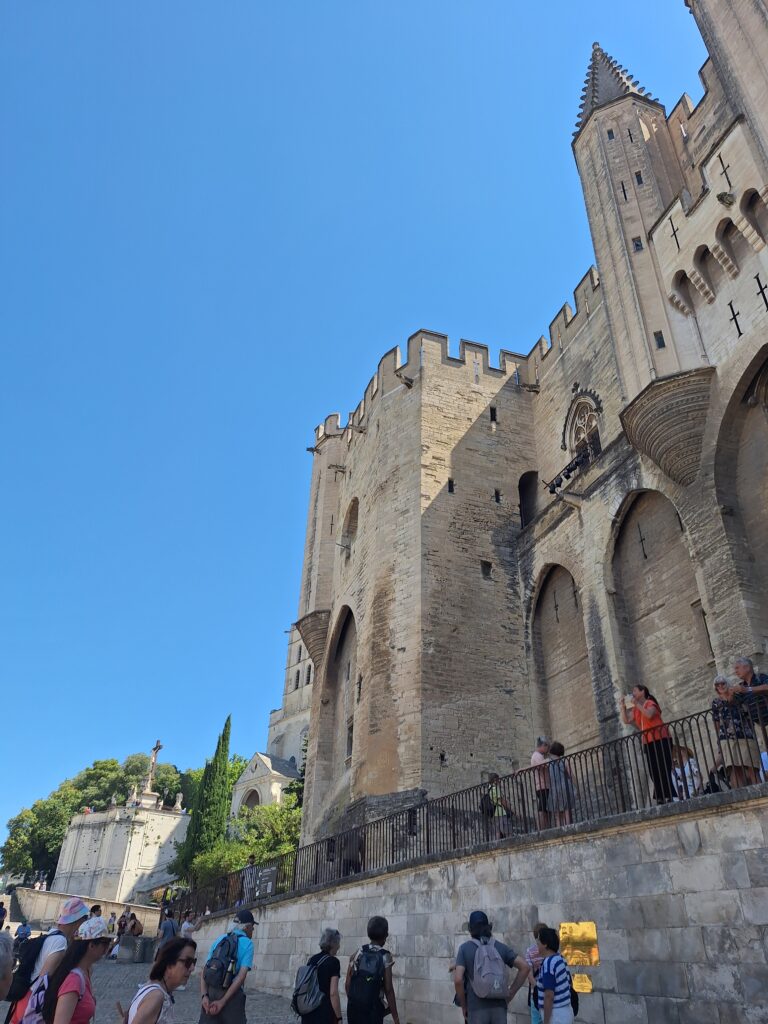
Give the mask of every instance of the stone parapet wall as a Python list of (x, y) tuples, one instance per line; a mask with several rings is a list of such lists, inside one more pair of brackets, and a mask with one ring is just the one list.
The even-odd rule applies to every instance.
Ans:
[[(449, 969), (473, 908), (485, 908), (494, 922), (496, 934), (521, 951), (530, 943), (530, 926), (539, 919), (557, 927), (563, 921), (594, 921), (597, 926), (601, 965), (588, 969), (594, 993), (582, 996), (579, 1020), (596, 1024), (719, 1024), (768, 1022), (765, 1000), (768, 982), (768, 786), (762, 786), (753, 799), (739, 802), (729, 793), (718, 807), (691, 811), (679, 804), (659, 811), (652, 821), (628, 818), (615, 827), (571, 836), (566, 829), (518, 847), (505, 845), (477, 854), (364, 878), (298, 898), (282, 899), (256, 907), (256, 969), (250, 983), (257, 989), (289, 996), (298, 966), (315, 951), (322, 928), (333, 925), (342, 931), (342, 972), (348, 958), (365, 938), (366, 919), (377, 913), (389, 918), (402, 1024), (459, 1024)], [(213, 916), (196, 935), (202, 956), (229, 922)], [(523, 994), (514, 1001), (509, 1020), (514, 1024), (527, 1024), (529, 1017)]]
[[(89, 907), (97, 903), (101, 906), (103, 917), (107, 920), (113, 911), (119, 916), (125, 910), (126, 904), (98, 899), (77, 893), (66, 893), (51, 891), (39, 891), (24, 887), (17, 887), (14, 894), (18, 902), (21, 913), (34, 929), (46, 929), (56, 923), (63, 903), (74, 896), (79, 896)], [(154, 936), (159, 925), (159, 907), (131, 904), (131, 909), (143, 926), (146, 934)]]

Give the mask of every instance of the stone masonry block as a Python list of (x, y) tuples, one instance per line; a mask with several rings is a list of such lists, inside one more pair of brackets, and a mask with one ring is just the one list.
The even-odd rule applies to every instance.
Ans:
[(680, 1024), (680, 1003), (678, 1000), (666, 998), (646, 997), (646, 1007), (650, 1024)]
[(723, 964), (695, 964), (688, 966), (688, 973), (691, 991), (701, 998), (720, 1002), (738, 1003), (742, 1001), (741, 985), (737, 966)]
[(697, 927), (669, 928), (668, 933), (670, 948), (670, 957), (672, 961), (684, 963), (705, 962), (707, 958), (702, 935), (702, 929)]
[(768, 965), (755, 963), (743, 964), (738, 968), (745, 1002), (749, 1004), (765, 1005), (768, 1001)]
[[(672, 882), (673, 891), (685, 893), (718, 891), (725, 887), (722, 859), (716, 856), (700, 856), (678, 860), (670, 861), (668, 866)], [(729, 888), (736, 888), (739, 886), (729, 886)]]
[(683, 1001), (679, 1006), (679, 1018), (680, 1024), (720, 1024), (721, 1018), (716, 1004), (711, 1002), (706, 1002), (698, 1000)]
[(658, 965), (654, 963), (643, 963), (636, 961), (629, 962), (618, 962), (614, 965), (616, 969), (617, 989), (620, 994), (643, 995), (660, 995), (660, 986)]
[(703, 850), (707, 853), (725, 853), (762, 848), (765, 844), (761, 820), (757, 814), (746, 812), (725, 816), (715, 816), (700, 819), (699, 826)]
[(604, 993), (603, 1002), (605, 1018), (605, 1024), (650, 1024), (647, 1012), (645, 999), (641, 997), (627, 994), (618, 994)]
[(682, 851), (680, 839), (676, 825), (657, 826), (638, 833), (639, 846), (642, 852), (642, 861), (672, 860), (678, 858)]
[(667, 963), (658, 965), (659, 983), (659, 994), (671, 998), (687, 998), (689, 994), (689, 987), (686, 966), (682, 964)]
[[(587, 994), (580, 994), (580, 1004), (579, 1013), (577, 1019), (580, 1024), (604, 1024), (605, 1019), (605, 1015), (601, 993), (594, 992)], [(530, 1017), (526, 1017), (526, 1024), (530, 1024)]]
[(664, 892), (674, 891), (671, 881), (670, 873), (666, 864), (649, 862), (627, 866), (627, 889), (635, 896), (653, 895)]
[(768, 887), (768, 848), (746, 851), (744, 855), (750, 882), (753, 886), (760, 887)]
[(698, 892), (685, 895), (685, 905), (688, 922), (693, 925), (716, 924), (725, 925), (741, 923), (744, 919), (738, 892)]
[(742, 892), (742, 902), (744, 913), (744, 918), (747, 923), (755, 925), (768, 925), (768, 887), (761, 887)]
[(678, 824), (677, 829), (678, 835), (683, 852), (688, 856), (693, 856), (698, 852), (701, 847), (701, 836), (697, 821), (686, 821)]
[[(644, 926), (652, 928), (657, 927), (672, 927), (680, 925), (685, 919), (686, 909), (683, 896), (679, 894), (648, 895), (639, 901), (640, 919)], [(637, 925), (637, 917), (633, 923)]]
[(633, 961), (668, 961), (670, 957), (670, 945), (668, 933), (665, 929), (633, 929), (627, 931), (627, 942)]
[[(598, 944), (602, 961), (624, 960), (629, 960), (629, 941), (633, 932), (629, 931), (606, 928), (607, 929), (598, 929)], [(644, 957), (638, 957), (642, 959), (652, 959)]]
[(765, 963), (766, 959), (763, 945), (761, 928), (746, 926), (735, 927), (706, 926), (702, 928), (703, 939), (708, 958), (712, 962), (723, 961), (727, 963)]

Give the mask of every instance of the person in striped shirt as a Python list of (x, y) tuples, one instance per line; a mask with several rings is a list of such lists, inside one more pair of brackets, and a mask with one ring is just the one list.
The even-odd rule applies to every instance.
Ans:
[(572, 1024), (574, 1016), (571, 1004), (571, 983), (570, 974), (564, 959), (559, 953), (559, 935), (553, 928), (544, 927), (539, 930), (537, 944), (542, 960), (537, 981), (538, 1006), (542, 1016), (543, 1024)]

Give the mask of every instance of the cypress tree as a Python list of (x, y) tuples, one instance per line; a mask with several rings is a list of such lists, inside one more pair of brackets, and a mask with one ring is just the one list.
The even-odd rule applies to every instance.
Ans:
[(228, 766), (231, 723), (231, 717), (228, 716), (218, 741), (214, 757), (210, 764), (209, 776), (201, 787), (201, 799), (199, 829), (199, 835), (193, 856), (210, 851), (217, 842), (225, 836), (229, 812)]
[(176, 867), (180, 874), (188, 875), (193, 860), (200, 853), (207, 852), (225, 835), (229, 809), (228, 767), (231, 719), (228, 715), (222, 732), (219, 736), (213, 758), (206, 763), (201, 781), (195, 794), (187, 836), (178, 853)]

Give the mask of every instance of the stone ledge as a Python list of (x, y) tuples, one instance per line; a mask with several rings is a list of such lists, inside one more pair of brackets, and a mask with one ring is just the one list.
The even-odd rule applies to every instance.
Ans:
[[(686, 801), (630, 812), (596, 822), (584, 822), (539, 833), (486, 843), (450, 852), (442, 852), (411, 859), (398, 864), (350, 875), (306, 888), (300, 891), (280, 894), (247, 905), (262, 908), (298, 899), (330, 889), (334, 889), (445, 862), (450, 862), (500, 851), (510, 852), (578, 840), (587, 835), (599, 833), (606, 836), (625, 831), (637, 831), (648, 825), (662, 821), (681, 822), (707, 814), (725, 812), (737, 806), (760, 806), (768, 804), (768, 782), (740, 790), (735, 790), (696, 797)], [(211, 918), (231, 916), (233, 908), (211, 914)], [(638, 852), (638, 864), (643, 856)]]

